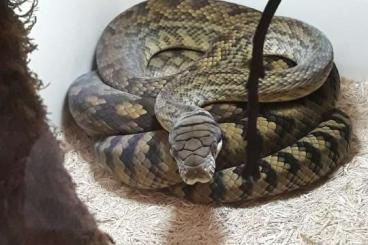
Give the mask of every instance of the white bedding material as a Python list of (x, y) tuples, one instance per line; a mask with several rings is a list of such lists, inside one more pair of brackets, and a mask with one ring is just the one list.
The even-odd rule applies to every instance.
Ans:
[(354, 129), (352, 149), (353, 159), (342, 167), (325, 183), (310, 191), (288, 197), (266, 202), (249, 204), (240, 208), (232, 207), (211, 207), (192, 204), (174, 197), (169, 197), (157, 192), (139, 192), (123, 186), (113, 179), (112, 175), (97, 164), (93, 158), (92, 150), (88, 145), (88, 140), (82, 135), (75, 133), (75, 126), (69, 125), (66, 132), (69, 143), (65, 143), (67, 153), (65, 165), (75, 181), (78, 195), (85, 203), (96, 218), (101, 229), (109, 233), (118, 244), (288, 244), (368, 244), (368, 107), (368, 81), (355, 82), (344, 79), (342, 86), (342, 96), (339, 104), (352, 118)]

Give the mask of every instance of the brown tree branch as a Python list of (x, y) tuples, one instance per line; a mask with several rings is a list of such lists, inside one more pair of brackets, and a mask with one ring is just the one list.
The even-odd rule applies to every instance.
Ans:
[(258, 161), (260, 157), (261, 139), (259, 136), (257, 129), (257, 118), (259, 111), (258, 88), (259, 79), (264, 78), (265, 72), (263, 62), (263, 54), (265, 38), (272, 19), (281, 1), (282, 0), (269, 0), (269, 1), (263, 13), (253, 39), (253, 48), (252, 57), (250, 65), (250, 72), (248, 81), (246, 85), (248, 92), (248, 101), (247, 106), (248, 114), (247, 137), (248, 144), (247, 145), (247, 157), (246, 161), (247, 163), (244, 169), (244, 176), (250, 176), (259, 177)]

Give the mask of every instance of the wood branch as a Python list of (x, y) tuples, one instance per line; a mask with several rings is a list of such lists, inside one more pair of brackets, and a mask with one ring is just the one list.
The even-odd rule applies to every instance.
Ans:
[(253, 176), (258, 179), (259, 173), (258, 163), (260, 158), (261, 140), (257, 130), (257, 119), (259, 111), (258, 88), (259, 79), (264, 78), (265, 72), (263, 62), (263, 54), (265, 38), (272, 19), (281, 1), (282, 0), (269, 0), (269, 1), (263, 13), (253, 39), (253, 47), (252, 58), (250, 64), (250, 73), (246, 87), (248, 91), (248, 98), (247, 109), (248, 113), (247, 136), (247, 144), (246, 165), (244, 169), (244, 176)]

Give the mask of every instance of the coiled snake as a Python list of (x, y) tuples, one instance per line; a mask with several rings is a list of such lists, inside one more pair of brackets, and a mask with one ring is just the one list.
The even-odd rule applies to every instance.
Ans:
[(242, 175), (247, 142), (245, 132), (246, 116), (244, 111), (247, 95), (244, 85), (249, 75), (248, 64), (250, 58), (251, 41), (261, 14), (254, 9), (222, 1), (208, 0), (151, 0), (139, 4), (122, 13), (109, 24), (98, 43), (96, 54), (97, 71), (81, 76), (71, 86), (68, 93), (69, 107), (72, 115), (79, 126), (96, 139), (95, 148), (99, 161), (109, 167), (119, 180), (130, 186), (143, 189), (161, 189), (196, 202), (232, 202), (249, 200), (291, 191), (315, 182), (333, 171), (342, 161), (347, 153), (351, 130), (350, 121), (345, 114), (334, 108), (339, 89), (339, 76), (333, 64), (333, 53), (331, 44), (320, 31), (300, 21), (283, 17), (274, 17), (265, 44), (265, 63), (267, 71), (259, 86), (259, 96), (262, 103), (257, 126), (262, 139), (262, 158), (259, 164), (260, 177)]

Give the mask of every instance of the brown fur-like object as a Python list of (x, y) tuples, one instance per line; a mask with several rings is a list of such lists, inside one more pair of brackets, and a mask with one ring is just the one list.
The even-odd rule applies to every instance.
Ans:
[(94, 219), (88, 212), (86, 208), (76, 196), (73, 183), (63, 166), (64, 156), (48, 126), (45, 117), (46, 112), (37, 93), (40, 84), (27, 67), (27, 56), (35, 47), (29, 40), (27, 36), (32, 25), (32, 16), (33, 8), (23, 17), (14, 13), (24, 1), (0, 0), (0, 244), (50, 244), (54, 245), (63, 244), (108, 244), (109, 238), (98, 230)]

